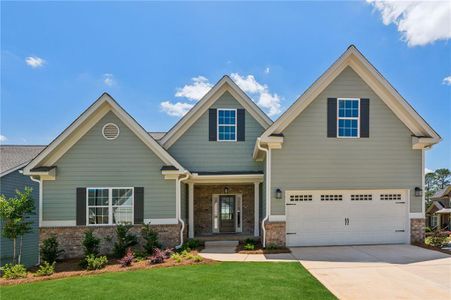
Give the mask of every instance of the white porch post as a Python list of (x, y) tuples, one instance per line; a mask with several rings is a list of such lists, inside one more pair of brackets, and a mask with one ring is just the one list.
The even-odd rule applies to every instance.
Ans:
[(191, 183), (188, 183), (189, 190), (188, 194), (189, 194), (189, 206), (188, 210), (189, 226), (189, 238), (194, 238), (194, 193), (194, 183), (190, 182)]
[(259, 210), (260, 190), (259, 188), (260, 182), (254, 182), (254, 236), (259, 236), (259, 227), (260, 229), (259, 220)]

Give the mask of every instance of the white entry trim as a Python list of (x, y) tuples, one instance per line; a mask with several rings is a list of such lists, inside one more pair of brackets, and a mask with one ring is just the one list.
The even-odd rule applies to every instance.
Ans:
[(269, 222), (285, 222), (286, 220), (286, 215), (270, 215), (269, 218)]
[[(242, 194), (213, 194), (212, 197), (212, 232), (215, 233), (219, 233), (219, 202), (220, 196), (235, 196), (235, 232), (242, 232), (242, 215), (243, 217), (242, 208)], [(237, 223), (238, 219), (238, 213), (239, 215), (240, 226), (239, 227)]]

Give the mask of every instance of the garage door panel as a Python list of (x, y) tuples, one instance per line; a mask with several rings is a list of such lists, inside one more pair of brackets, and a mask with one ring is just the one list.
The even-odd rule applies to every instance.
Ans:
[(380, 190), (346, 191), (335, 190), (333, 191), (287, 191), (286, 199), (287, 233), (287, 245), (292, 246), (307, 246), (386, 243), (408, 243), (407, 231), (408, 209), (407, 192), (400, 190)]

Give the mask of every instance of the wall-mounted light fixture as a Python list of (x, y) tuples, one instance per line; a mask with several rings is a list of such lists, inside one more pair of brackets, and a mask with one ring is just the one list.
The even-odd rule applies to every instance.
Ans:
[(415, 187), (415, 196), (418, 197), (422, 197), (423, 193), (423, 190), (421, 188), (417, 187)]
[(279, 200), (282, 199), (282, 192), (280, 188), (277, 188), (275, 192), (275, 198)]
[(225, 186), (227, 187), (224, 187), (224, 194), (228, 194), (229, 192), (229, 187)]

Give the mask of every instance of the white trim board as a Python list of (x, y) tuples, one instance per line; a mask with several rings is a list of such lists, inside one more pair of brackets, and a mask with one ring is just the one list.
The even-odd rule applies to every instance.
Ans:
[(49, 166), (52, 165), (78, 141), (87, 132), (104, 116), (111, 111), (135, 134), (167, 165), (172, 165), (181, 171), (186, 171), (163, 147), (150, 136), (144, 128), (139, 125), (109, 94), (104, 93), (68, 127), (56, 138), (37, 156), (24, 168), (24, 175), (33, 175), (31, 169), (44, 163)]
[(160, 142), (166, 150), (171, 147), (209, 108), (227, 91), (242, 105), (244, 109), (262, 125), (265, 130), (272, 124), (272, 120), (247, 96), (229, 76), (225, 75), (210, 90), (185, 116), (180, 119), (178, 123), (168, 131), (160, 141)]
[(144, 219), (144, 224), (157, 225), (165, 225), (178, 224), (178, 222), (176, 218), (151, 218), (147, 219)]
[(74, 220), (53, 220), (51, 221), (41, 221), (40, 227), (72, 227), (76, 226), (76, 221)]
[(278, 134), (282, 133), (284, 129), (308, 107), (318, 96), (345, 68), (349, 66), (357, 73), (394, 113), (411, 131), (417, 137), (431, 137), (430, 145), (440, 142), (441, 138), (430, 126), (390, 84), (359, 51), (354, 45), (351, 45), (302, 95), (261, 135), (262, 143), (273, 134)]

